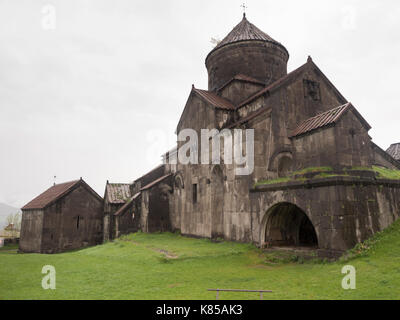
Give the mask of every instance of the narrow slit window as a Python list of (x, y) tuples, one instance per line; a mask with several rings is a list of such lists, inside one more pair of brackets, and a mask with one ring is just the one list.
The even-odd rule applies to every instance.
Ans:
[(196, 204), (197, 202), (197, 192), (198, 192), (197, 188), (197, 184), (193, 184), (193, 203)]

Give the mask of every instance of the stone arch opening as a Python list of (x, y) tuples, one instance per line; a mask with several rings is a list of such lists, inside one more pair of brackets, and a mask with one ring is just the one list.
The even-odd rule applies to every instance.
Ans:
[(211, 176), (211, 229), (211, 236), (213, 239), (220, 238), (224, 238), (224, 209), (223, 205), (224, 203), (224, 176), (222, 170), (219, 166), (215, 166), (212, 171)]
[(318, 248), (318, 239), (316, 231), (312, 223), (304, 211), (295, 205), (290, 203), (281, 203), (274, 206), (268, 211), (265, 226), (265, 244), (269, 246), (286, 247), (303, 247)]

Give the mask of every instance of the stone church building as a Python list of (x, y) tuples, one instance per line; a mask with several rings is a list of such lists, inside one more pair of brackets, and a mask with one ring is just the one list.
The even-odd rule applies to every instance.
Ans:
[[(388, 174), (400, 169), (400, 162), (372, 142), (369, 132), (371, 127), (355, 106), (347, 100), (309, 57), (305, 64), (291, 72), (287, 73), (288, 49), (249, 22), (244, 14), (242, 21), (207, 55), (205, 62), (208, 73), (208, 90), (193, 87), (177, 127), (177, 133), (184, 129), (195, 129), (199, 137), (201, 129), (255, 129), (254, 172), (247, 176), (235, 176), (236, 164), (227, 164), (209, 165), (193, 164), (185, 165), (169, 161), (184, 143), (180, 141), (175, 149), (165, 155), (163, 169), (155, 175), (150, 190), (136, 181), (133, 186), (137, 195), (137, 213), (140, 229), (150, 232), (167, 227), (172, 231), (178, 230), (184, 235), (255, 243), (259, 246), (304, 246), (316, 248), (321, 256), (337, 256), (394, 222), (400, 215), (400, 182)], [(149, 208), (155, 208), (154, 212), (149, 216)]]
[[(97, 244), (99, 234), (104, 242), (132, 232), (180, 231), (182, 235), (253, 243), (259, 246), (309, 247), (317, 250), (320, 256), (335, 257), (393, 223), (400, 215), (400, 145), (394, 145), (386, 152), (372, 142), (369, 132), (371, 127), (354, 105), (346, 99), (318, 67), (311, 57), (301, 66), (288, 74), (287, 67), (289, 52), (284, 46), (249, 22), (244, 14), (242, 21), (207, 55), (205, 62), (208, 73), (208, 89), (199, 89), (193, 86), (177, 126), (177, 134), (185, 129), (195, 130), (200, 138), (202, 129), (254, 129), (254, 169), (250, 175), (236, 175), (237, 163), (225, 163), (222, 155), (219, 164), (184, 164), (176, 162), (178, 151), (186, 142), (178, 142), (174, 149), (164, 155), (164, 163), (130, 184), (115, 184), (107, 182), (102, 208), (102, 224), (98, 220), (99, 199), (89, 191), (93, 212), (84, 217), (92, 237), (90, 241)], [(74, 219), (74, 225), (65, 225), (65, 233), (47, 234), (36, 246), (46, 251), (50, 235), (56, 239), (57, 248), (72, 247), (84, 240), (80, 234), (74, 241), (77, 223)], [(26, 208), (31, 216), (53, 214), (45, 210), (58, 210), (57, 201), (42, 208)], [(24, 220), (22, 233), (26, 232), (24, 224), (32, 223)]]

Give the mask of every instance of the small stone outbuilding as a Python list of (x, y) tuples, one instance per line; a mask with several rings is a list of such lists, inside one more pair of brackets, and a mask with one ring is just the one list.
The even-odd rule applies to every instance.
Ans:
[(104, 241), (112, 240), (117, 237), (116, 233), (115, 224), (115, 213), (121, 209), (131, 198), (131, 192), (129, 184), (117, 183), (110, 183), (107, 180), (104, 197), (104, 235)]
[(50, 188), (27, 204), (22, 209), (22, 218), (19, 251), (27, 253), (42, 253), (51, 254), (101, 244), (103, 239), (103, 200), (84, 180), (79, 180), (55, 185)]

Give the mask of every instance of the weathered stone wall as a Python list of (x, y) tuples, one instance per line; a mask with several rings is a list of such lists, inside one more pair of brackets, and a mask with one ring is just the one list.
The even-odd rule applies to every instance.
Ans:
[(21, 226), (20, 242), (19, 246), (19, 250), (27, 253), (40, 252), (42, 243), (43, 221), (43, 217), (44, 213), (43, 210), (23, 210)]
[(167, 189), (172, 191), (172, 176), (162, 182), (154, 186), (150, 189), (142, 191), (141, 209), (141, 213), (140, 222), (142, 231), (151, 233), (154, 232), (162, 232), (173, 231), (171, 225), (169, 210), (169, 191), (166, 191), (166, 187)]
[(400, 168), (400, 162), (391, 157), (388, 153), (375, 144), (371, 142), (372, 156), (372, 164), (394, 170), (399, 170)]
[(288, 53), (281, 47), (271, 43), (262, 42), (254, 41), (244, 41), (237, 43), (231, 44), (216, 50), (209, 55), (206, 60), (206, 65), (209, 77), (209, 83), (208, 90), (213, 91), (219, 88), (231, 79), (238, 74), (248, 75), (258, 80), (266, 83), (267, 85), (279, 79), (287, 74), (287, 62), (289, 58)]
[(115, 238), (115, 218), (114, 213), (115, 213), (124, 205), (122, 204), (110, 204), (106, 199), (104, 202), (104, 207), (103, 212), (104, 210), (103, 225), (103, 241), (107, 241), (111, 240)]
[(61, 211), (57, 211), (57, 204), (55, 203), (44, 210), (42, 244), (41, 253), (54, 253), (100, 244), (103, 240), (103, 204), (101, 200), (93, 196), (85, 187), (81, 186), (62, 198)]
[(370, 167), (372, 164), (372, 153), (370, 138), (367, 131), (350, 110), (348, 113), (333, 126), (327, 128), (323, 128), (300, 137), (293, 138), (293, 142), (295, 151), (294, 155), (295, 169), (298, 170), (310, 167), (318, 167), (329, 166), (336, 170), (340, 170), (344, 167)]
[(264, 86), (260, 84), (251, 83), (243, 81), (234, 80), (229, 84), (222, 89), (219, 93), (222, 97), (232, 102), (236, 106), (250, 97), (254, 94), (261, 90)]
[(136, 203), (132, 202), (125, 211), (118, 215), (114, 216), (115, 222), (115, 238), (119, 238), (120, 236), (132, 233), (139, 231), (140, 223), (139, 225), (140, 214), (135, 209), (135, 204)]
[(355, 115), (351, 109), (336, 123), (335, 128), (336, 144), (337, 164), (340, 166), (363, 167), (370, 167), (372, 164), (372, 158), (371, 139), (368, 133), (369, 129), (366, 129)]
[(316, 180), (307, 184), (293, 183), (282, 186), (270, 186), (258, 187), (256, 192), (251, 193), (252, 215), (252, 236), (255, 243), (262, 246), (265, 241), (265, 233), (271, 208), (278, 204), (285, 203), (293, 204), (302, 210), (312, 222), (318, 237), (318, 246), (322, 255), (331, 256), (336, 256), (349, 249), (359, 242), (366, 240), (375, 233), (384, 229), (400, 217), (400, 183), (396, 181), (378, 180), (379, 181), (367, 180), (362, 181), (358, 179), (339, 177), (338, 178), (322, 179)]
[(167, 171), (166, 172), (166, 167), (165, 165), (161, 165), (151, 171), (145, 175), (138, 179), (130, 186), (132, 196), (140, 192), (141, 188), (142, 188), (159, 178), (165, 175)]

